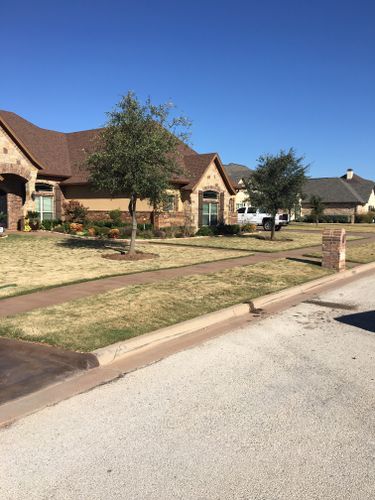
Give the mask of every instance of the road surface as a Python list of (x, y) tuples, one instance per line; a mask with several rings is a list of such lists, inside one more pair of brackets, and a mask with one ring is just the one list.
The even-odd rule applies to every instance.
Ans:
[(139, 500), (200, 499), (293, 500), (331, 499), (374, 500), (375, 491), (375, 275), (317, 297), (323, 304), (303, 303), (286, 311), (249, 325), (128, 375), (121, 379), (46, 409), (0, 431), (0, 499)]

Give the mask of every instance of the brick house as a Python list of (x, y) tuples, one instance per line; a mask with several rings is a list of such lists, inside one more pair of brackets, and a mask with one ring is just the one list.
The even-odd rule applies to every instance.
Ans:
[(301, 203), (302, 207), (302, 215), (309, 215), (311, 211), (311, 206), (309, 203), (311, 196), (319, 196), (322, 200), (325, 206), (324, 214), (329, 215), (345, 215), (354, 222), (354, 215), (365, 214), (371, 211), (375, 211), (375, 182), (371, 180), (365, 179), (355, 174), (352, 169), (348, 169), (346, 173), (342, 177), (312, 178), (307, 180), (303, 190), (304, 197)]
[[(121, 209), (125, 221), (128, 217), (128, 199), (125, 192), (121, 197), (111, 198), (108, 194), (95, 191), (89, 182), (89, 175), (84, 166), (86, 153), (92, 149), (93, 142), (100, 129), (68, 133), (63, 133), (40, 128), (12, 112), (0, 111), (0, 212), (6, 213), (8, 228), (13, 229), (20, 228), (27, 211), (31, 210), (39, 212), (41, 220), (63, 217), (63, 202), (71, 200), (77, 200), (87, 207), (91, 218), (106, 218), (112, 209)], [(172, 179), (167, 202), (161, 211), (156, 212), (147, 200), (139, 200), (137, 208), (139, 212), (139, 222), (153, 222), (156, 227), (189, 225), (197, 228), (204, 225), (215, 225), (219, 222), (236, 223), (235, 200), (235, 188), (217, 153), (199, 154), (186, 145), (180, 144), (178, 160), (182, 173), (180, 177)]]

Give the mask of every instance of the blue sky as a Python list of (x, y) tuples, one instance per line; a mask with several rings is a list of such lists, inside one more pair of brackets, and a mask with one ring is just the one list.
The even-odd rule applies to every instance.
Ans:
[(182, 112), (192, 119), (192, 146), (200, 152), (218, 151), (224, 163), (235, 162), (254, 166), (259, 155), (293, 147), (311, 164), (310, 176), (339, 176), (349, 167), (365, 177), (375, 177), (375, 1), (318, 0), (196, 1), (72, 1), (56, 2), (35, 0), (2, 3), (0, 39), (2, 48), (0, 90), (0, 108), (14, 111), (42, 127), (64, 131), (72, 131), (98, 127), (105, 122), (105, 113), (131, 88), (143, 99), (149, 96), (157, 103), (173, 100)]

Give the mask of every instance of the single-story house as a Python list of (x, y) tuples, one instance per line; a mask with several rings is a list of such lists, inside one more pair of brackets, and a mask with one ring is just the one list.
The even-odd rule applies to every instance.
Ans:
[[(129, 216), (127, 194), (114, 198), (105, 193), (95, 191), (89, 181), (89, 174), (85, 166), (86, 153), (92, 149), (95, 138), (102, 129), (97, 129), (68, 133), (64, 133), (40, 128), (14, 113), (0, 110), (0, 212), (6, 213), (8, 228), (12, 229), (21, 228), (23, 219), (28, 211), (37, 211), (43, 220), (63, 217), (63, 203), (72, 200), (77, 200), (88, 208), (90, 217), (94, 219), (107, 218), (110, 210), (121, 209), (125, 221)], [(146, 199), (138, 202), (139, 222), (153, 222), (156, 227), (177, 226), (185, 225), (197, 227), (205, 225), (215, 225), (219, 222), (236, 223), (235, 200), (236, 190), (217, 153), (199, 154), (185, 144), (180, 144), (178, 161), (182, 171), (181, 176), (171, 179), (171, 188), (168, 192), (169, 198), (163, 209), (156, 212)]]
[(247, 206), (250, 206), (250, 202), (245, 187), (244, 181), (247, 180), (253, 171), (253, 170), (246, 166), (241, 164), (231, 163), (224, 165), (227, 172), (231, 178), (236, 188), (236, 209)]
[(371, 180), (365, 179), (355, 174), (352, 169), (348, 169), (346, 173), (340, 177), (312, 178), (307, 180), (303, 190), (302, 209), (302, 215), (308, 215), (311, 211), (311, 206), (309, 202), (312, 196), (319, 196), (322, 200), (325, 206), (325, 215), (346, 215), (350, 220), (354, 221), (355, 215), (365, 214), (371, 211), (375, 211), (375, 182)]

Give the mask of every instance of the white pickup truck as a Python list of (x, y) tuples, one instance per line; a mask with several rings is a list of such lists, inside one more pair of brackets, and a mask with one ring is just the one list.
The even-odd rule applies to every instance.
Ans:
[[(263, 226), (264, 230), (270, 231), (272, 227), (271, 219), (271, 215), (267, 213), (263, 210), (255, 207), (242, 207), (237, 210), (237, 219), (239, 225), (249, 224), (253, 224), (259, 226)], [(275, 221), (275, 230), (278, 231), (284, 226), (289, 223), (289, 218), (288, 214), (284, 213), (285, 214), (277, 214)]]

